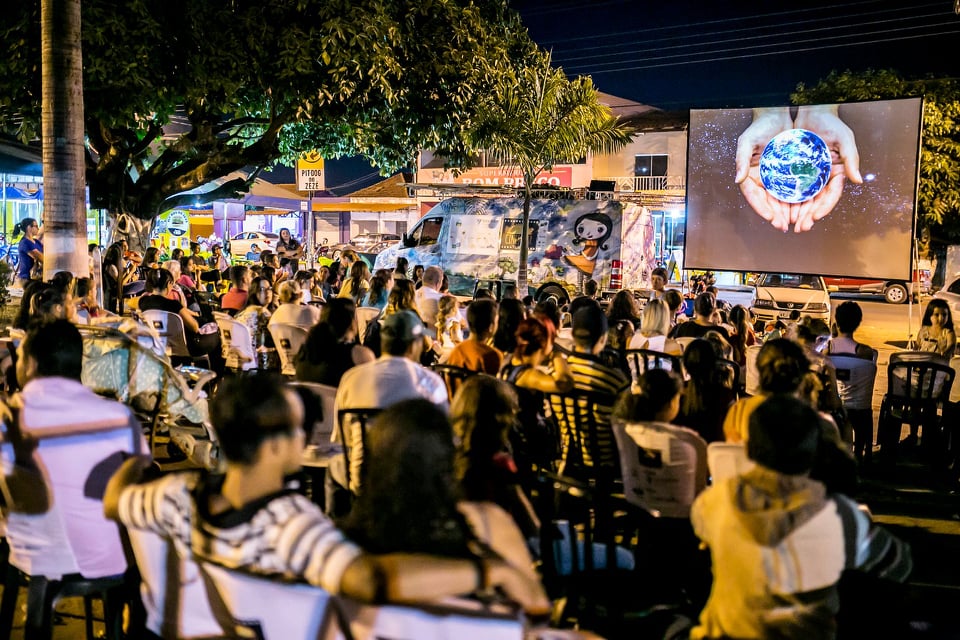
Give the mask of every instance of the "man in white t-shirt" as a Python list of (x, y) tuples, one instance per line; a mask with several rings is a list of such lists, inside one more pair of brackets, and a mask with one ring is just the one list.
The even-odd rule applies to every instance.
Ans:
[[(339, 384), (335, 402), (337, 416), (342, 409), (381, 409), (400, 401), (420, 397), (447, 409), (449, 400), (446, 385), (441, 377), (419, 363), (424, 344), (424, 325), (413, 311), (400, 311), (385, 317), (381, 327), (381, 356), (375, 361), (355, 366), (346, 371)], [(352, 422), (344, 424), (344, 432), (350, 446), (350, 489), (355, 492), (359, 489), (360, 468), (362, 461), (362, 444), (358, 427)], [(346, 475), (342, 458), (338, 456), (330, 463), (329, 476), (341, 486), (346, 487)], [(339, 429), (334, 429), (334, 434), (339, 434)]]
[[(3, 407), (8, 443), (2, 450), (6, 469), (24, 436), (38, 443), (31, 459), (42, 475), (41, 484), (32, 491), (49, 492), (49, 510), (30, 514), (12, 510), (7, 519), (7, 539), (10, 545), (10, 563), (27, 574), (57, 579), (64, 575), (77, 574), (90, 579), (123, 574), (127, 566), (117, 525), (103, 516), (102, 494), (110, 477), (130, 453), (138, 453), (146, 449), (139, 422), (126, 405), (99, 396), (81, 383), (83, 344), (79, 330), (67, 320), (59, 320), (32, 330), (23, 342), (16, 372), (24, 390), (9, 401), (10, 407), (18, 407), (19, 420), (14, 421), (8, 407)], [(17, 452), (17, 461), (24, 462), (22, 450)]]

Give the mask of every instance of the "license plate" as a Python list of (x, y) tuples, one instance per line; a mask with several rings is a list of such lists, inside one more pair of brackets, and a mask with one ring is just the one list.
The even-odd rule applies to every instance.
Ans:
[(782, 311), (778, 313), (778, 317), (781, 318), (785, 318), (783, 319), (789, 318), (792, 312), (788, 311), (784, 312), (785, 311)]

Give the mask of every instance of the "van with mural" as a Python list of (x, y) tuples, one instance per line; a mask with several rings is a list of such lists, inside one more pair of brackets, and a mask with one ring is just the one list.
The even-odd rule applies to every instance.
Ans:
[[(654, 257), (654, 231), (649, 211), (630, 202), (592, 200), (544, 200), (531, 201), (528, 262), (528, 292), (538, 300), (554, 296), (562, 303), (578, 294), (587, 280), (596, 280), (602, 292), (624, 288), (648, 288)], [(523, 199), (515, 198), (453, 197), (442, 201), (425, 214), (403, 239), (377, 255), (375, 268), (393, 269), (400, 257), (406, 257), (410, 265), (440, 266), (448, 276), (450, 294), (471, 297), (477, 283), (486, 280), (517, 281), (522, 223)]]

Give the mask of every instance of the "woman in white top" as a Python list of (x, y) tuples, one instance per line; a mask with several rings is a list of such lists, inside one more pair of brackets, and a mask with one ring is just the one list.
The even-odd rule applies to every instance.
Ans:
[(629, 349), (646, 349), (680, 356), (682, 350), (679, 344), (667, 336), (671, 328), (671, 315), (668, 305), (661, 299), (652, 299), (647, 302), (643, 310), (640, 330), (635, 333), (629, 344)]
[(280, 282), (278, 295), (280, 304), (270, 319), (270, 324), (290, 324), (304, 327), (308, 329), (319, 321), (320, 309), (312, 305), (301, 303), (301, 289), (296, 280)]

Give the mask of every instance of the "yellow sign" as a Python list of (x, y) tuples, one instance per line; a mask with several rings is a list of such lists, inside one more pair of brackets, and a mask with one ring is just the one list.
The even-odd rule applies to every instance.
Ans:
[(317, 151), (311, 151), (301, 154), (297, 161), (297, 188), (301, 191), (319, 191), (324, 190), (325, 186), (324, 175), (324, 160)]

